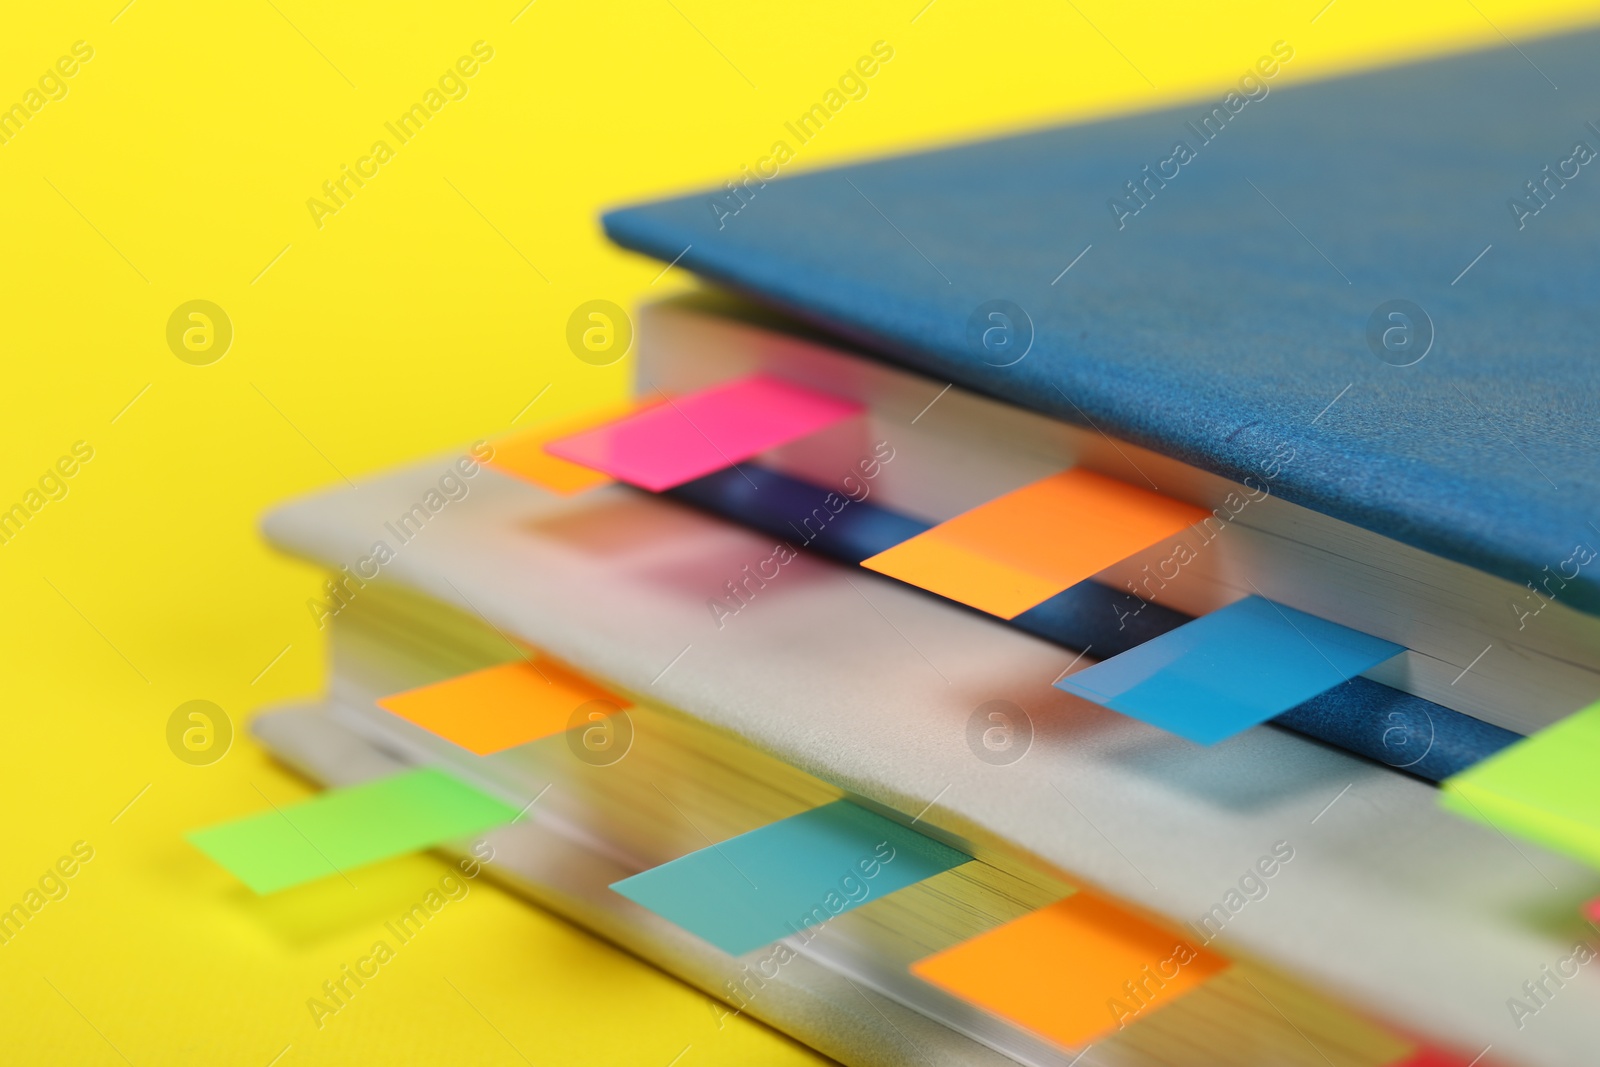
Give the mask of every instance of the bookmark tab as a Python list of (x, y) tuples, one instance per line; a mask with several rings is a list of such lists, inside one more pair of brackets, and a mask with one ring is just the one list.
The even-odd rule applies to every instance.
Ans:
[(1600, 702), (1576, 712), (1442, 783), (1440, 802), (1447, 809), (1505, 832), (1514, 833), (1600, 868), (1600, 774)]
[(1204, 509), (1080, 468), (1072, 468), (994, 499), (862, 562), (864, 566), (1008, 620), (1139, 551), (1200, 521), (1208, 514)]
[(548, 443), (546, 452), (657, 493), (722, 469), (825, 428), (862, 411), (862, 405), (768, 376), (758, 374), (677, 398), (602, 426)]
[(1393, 1067), (1503, 1067), (1503, 1061), (1486, 1059), (1484, 1054), (1488, 1049), (1469, 1060), (1469, 1055), (1431, 1045), (1423, 1045), (1416, 1048), (1413, 1054), (1404, 1060), (1393, 1064)]
[(730, 954), (737, 956), (822, 924), (833, 917), (970, 861), (968, 856), (846, 800), (840, 800), (715, 844), (610, 886), (614, 890)]
[(304, 801), (188, 833), (185, 838), (260, 895), (346, 872), (358, 867), (461, 838), (513, 821), (518, 810), (435, 768), (419, 768), (347, 788), (331, 790)]
[(621, 710), (627, 702), (552, 660), (543, 657), (538, 661), (515, 661), (379, 699), (377, 705), (479, 756), (489, 755), (568, 730), (575, 710), (591, 702), (599, 702), (592, 711)]
[(608, 474), (550, 455), (544, 448), (547, 443), (614, 421), (629, 414), (655, 406), (656, 402), (643, 403), (629, 401), (609, 405), (576, 417), (557, 419), (496, 441), (494, 456), (486, 465), (560, 495), (573, 495), (615, 481)]
[(911, 972), (926, 982), (1069, 1049), (1082, 1046), (1150, 1014), (1196, 988), (1229, 966), (1228, 960), (1149, 923), (1099, 896), (1082, 891), (911, 965)]
[(1202, 744), (1215, 743), (1280, 714), (1404, 651), (1404, 647), (1252, 595), (1058, 681), (1056, 687)]

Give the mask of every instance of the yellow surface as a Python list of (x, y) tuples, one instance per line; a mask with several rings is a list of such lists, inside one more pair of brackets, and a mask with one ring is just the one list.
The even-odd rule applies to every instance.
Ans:
[[(305, 1002), (369, 951), (385, 918), (416, 901), (446, 870), (426, 855), (373, 868), (356, 892), (340, 880), (258, 900), (180, 840), (181, 831), (304, 796), (309, 787), (267, 760), (243, 729), (258, 706), (316, 692), (323, 682), (322, 638), (307, 607), (320, 576), (263, 548), (254, 522), (272, 501), (622, 397), (632, 357), (599, 367), (567, 349), (567, 317), (592, 299), (628, 304), (682, 284), (682, 273), (607, 248), (594, 221), (599, 206), (735, 178), (881, 39), (895, 55), (790, 165), (797, 171), (852, 156), (1214, 93), (1281, 38), (1297, 49), (1285, 83), (1412, 54), (1497, 43), (1594, 17), (1591, 5), (1525, 0), (1403, 4), (1338, 0), (1312, 24), (1321, 0), (1226, 4), (822, 2), (791, 7), (681, 0), (628, 3), (335, 4), (103, 0), (8, 6), (0, 39), (0, 104), (20, 100), (80, 40), (94, 53), (0, 150), (4, 397), (0, 508), (21, 501), (79, 440), (94, 452), (0, 551), (5, 716), (0, 758), (0, 907), (21, 899), (80, 840), (94, 854), (0, 951), (0, 1044), (7, 1062), (172, 1064), (523, 1063), (623, 1064), (729, 1064), (813, 1062), (812, 1054), (743, 1019), (718, 1024), (704, 996), (479, 881), (319, 1030)], [(393, 122), (480, 39), (495, 49), (450, 103), (385, 163), (360, 163)], [(209, 767), (185, 764), (167, 746), (168, 717), (194, 698), (221, 705), (236, 727), (233, 750)], [(179, 360), (167, 346), (168, 318), (192, 299), (218, 304), (234, 325), (230, 351), (207, 367)], [(377, 171), (319, 230), (306, 203), (347, 164)]]

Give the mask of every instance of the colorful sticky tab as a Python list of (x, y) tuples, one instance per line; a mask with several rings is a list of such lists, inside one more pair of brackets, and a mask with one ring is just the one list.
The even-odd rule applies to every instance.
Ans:
[(537, 662), (515, 661), (379, 699), (377, 705), (479, 756), (488, 755), (565, 731), (573, 724), (572, 717), (580, 707), (598, 701), (592, 709), (605, 716), (627, 705), (622, 699), (546, 657)]
[(612, 889), (725, 951), (737, 956), (829, 921), (833, 917), (969, 861), (969, 856), (846, 800), (839, 800), (708, 847), (614, 884)]
[(1202, 744), (1214, 744), (1300, 704), (1404, 651), (1404, 647), (1252, 595), (1058, 681), (1056, 687)]
[(1440, 804), (1456, 813), (1524, 837), (1600, 868), (1600, 753), (1600, 703), (1592, 704), (1441, 783)]
[(1081, 468), (1072, 468), (996, 498), (862, 562), (864, 566), (1008, 620), (1139, 551), (1202, 520), (1206, 510)]
[(331, 790), (308, 800), (188, 833), (186, 839), (261, 895), (348, 871), (357, 867), (474, 834), (513, 820), (518, 810), (435, 768), (420, 768), (346, 788)]
[(1099, 896), (1082, 891), (913, 964), (911, 973), (945, 991), (1071, 1050), (1141, 1019), (1197, 987), (1229, 966), (1228, 960), (1149, 923)]
[(1393, 1064), (1392, 1067), (1495, 1067), (1499, 1061), (1485, 1059), (1482, 1053), (1474, 1056), (1440, 1048), (1436, 1046), (1425, 1045), (1417, 1048), (1404, 1059)]
[(609, 475), (549, 454), (544, 448), (547, 443), (611, 422), (628, 414), (653, 407), (659, 401), (642, 403), (630, 401), (606, 406), (577, 417), (554, 420), (494, 442), (494, 455), (488, 462), (489, 466), (560, 495), (571, 495), (613, 482)]
[(759, 374), (677, 398), (597, 428), (547, 443), (545, 451), (652, 491), (663, 491), (816, 432), (860, 412), (863, 405)]

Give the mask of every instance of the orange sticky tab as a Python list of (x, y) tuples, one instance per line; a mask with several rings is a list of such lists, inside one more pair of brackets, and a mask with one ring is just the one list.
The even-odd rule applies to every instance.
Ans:
[(1064, 1047), (1077, 1048), (1143, 1018), (1227, 968), (1227, 960), (1138, 918), (1102, 897), (1082, 891), (911, 965), (917, 977)]
[(1202, 520), (1206, 510), (1081, 468), (1073, 468), (1018, 489), (951, 519), (862, 562), (864, 566), (1007, 620), (1160, 540)]
[(378, 706), (478, 755), (488, 755), (565, 731), (573, 724), (576, 711), (593, 701), (605, 702), (587, 710), (608, 714), (624, 707), (626, 702), (550, 659), (508, 663), (379, 699)]
[(615, 481), (610, 475), (549, 454), (543, 450), (546, 443), (597, 427), (658, 404), (659, 400), (612, 404), (579, 416), (551, 421), (494, 442), (495, 453), (487, 465), (560, 495), (572, 495)]

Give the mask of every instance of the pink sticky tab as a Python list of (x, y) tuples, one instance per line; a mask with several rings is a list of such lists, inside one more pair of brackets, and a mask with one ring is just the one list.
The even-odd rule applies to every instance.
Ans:
[(861, 412), (863, 405), (759, 374), (686, 395), (599, 427), (546, 443), (545, 452), (611, 475), (620, 480), (652, 491), (662, 491), (729, 466), (818, 431)]

